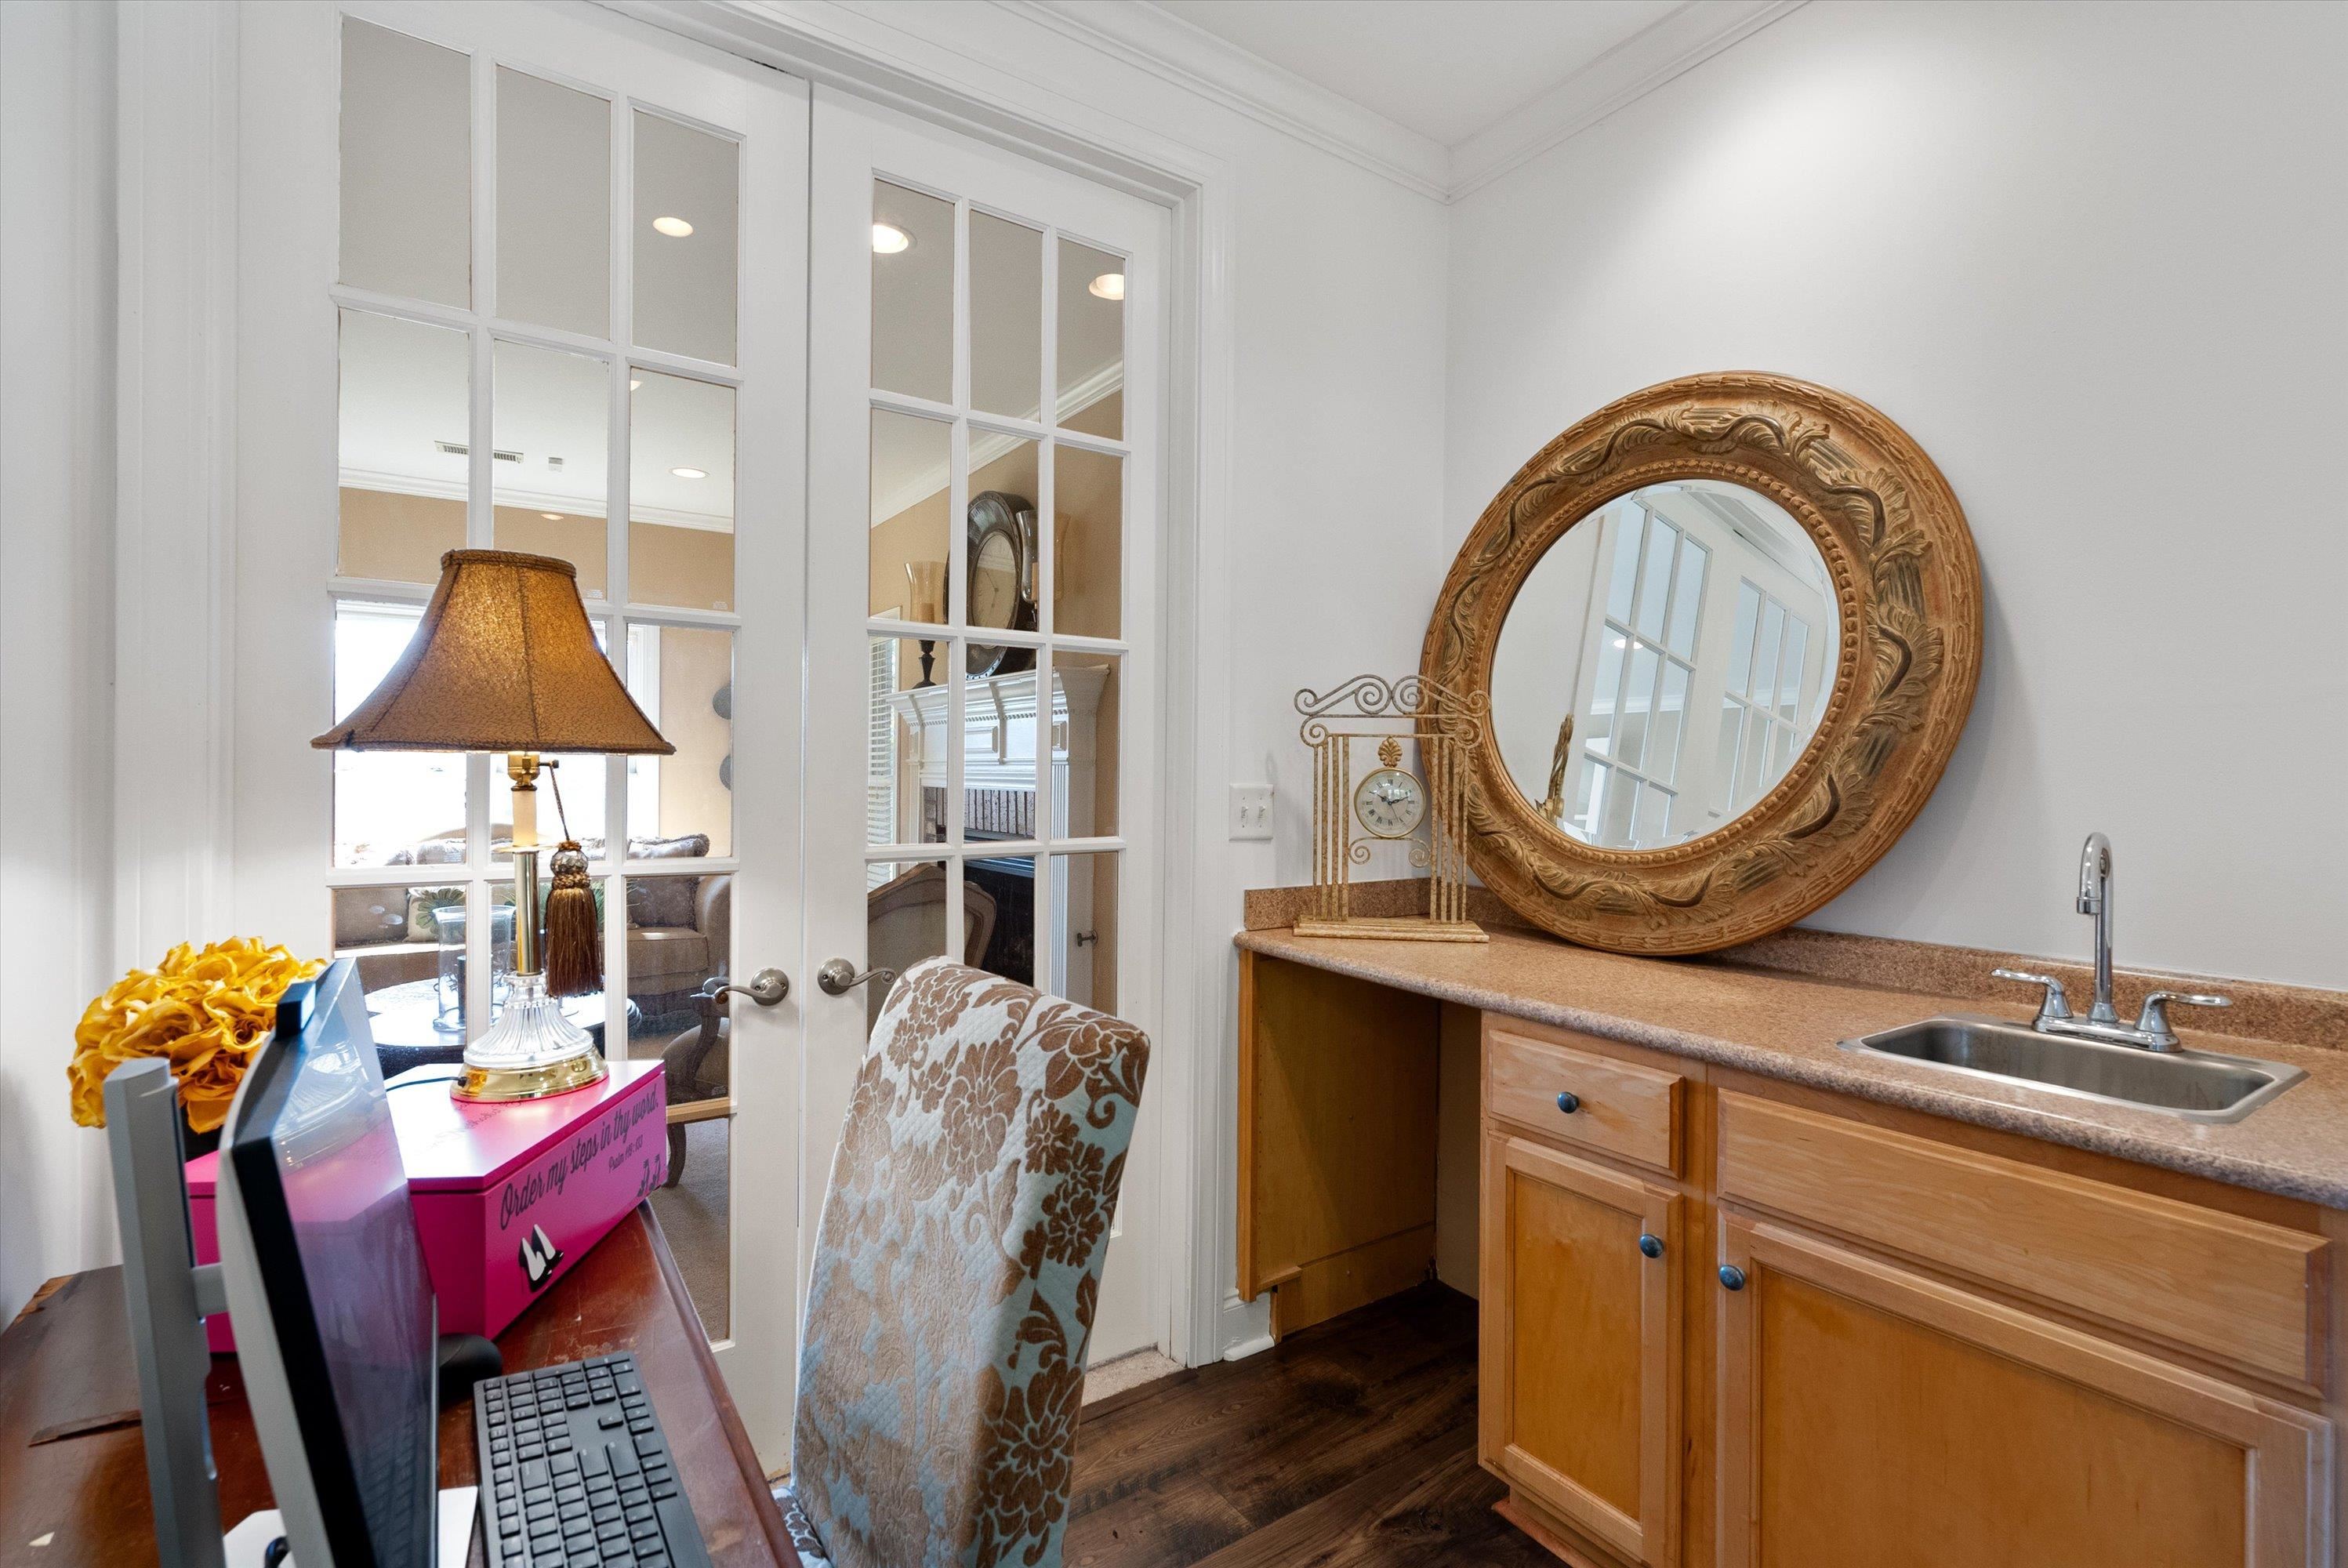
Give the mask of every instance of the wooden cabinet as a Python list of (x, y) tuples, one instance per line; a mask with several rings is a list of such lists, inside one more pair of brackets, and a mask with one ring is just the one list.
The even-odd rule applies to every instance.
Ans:
[[(2348, 1568), (2337, 1512), (2348, 1466), (2335, 1429), (2348, 1415), (2348, 1214), (1488, 1012), (1482, 1016), (1477, 1221), (1480, 1292), (1479, 1460), (1510, 1489), (1503, 1512), (1579, 1568)], [(1386, 987), (1268, 963), (1242, 985), (1242, 1289), (1273, 1289), (1279, 1333), (1424, 1278), (1434, 1227), (1427, 1170), (1440, 1161), (1430, 1084), (1438, 1019)]]
[(1494, 1130), (1484, 1136), (1478, 1455), (1484, 1464), (1547, 1509), (1635, 1563), (1662, 1564), (1676, 1561), (1680, 1417), (1679, 1304), (1683, 1264), (1681, 1200), (1676, 1192)]
[(1721, 1568), (1797, 1563), (1817, 1568), (2308, 1568), (2324, 1562), (2329, 1429), (2323, 1418), (2078, 1329), (1795, 1230), (1724, 1212), (1719, 1256), (1742, 1282), (1721, 1294), (1718, 1432)]

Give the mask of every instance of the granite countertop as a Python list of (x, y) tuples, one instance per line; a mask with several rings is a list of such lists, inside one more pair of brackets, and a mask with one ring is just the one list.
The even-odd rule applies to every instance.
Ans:
[(2253, 1189), (2348, 1211), (2348, 1052), (2182, 1032), (2186, 1044), (2303, 1067), (2309, 1076), (2236, 1124), (2212, 1125), (1838, 1049), (1838, 1041), (1944, 1013), (1986, 1014), (2027, 1022), (2027, 1006), (1749, 968), (1715, 961), (1641, 958), (1599, 953), (1519, 931), (1493, 929), (1489, 944), (1300, 938), (1285, 928), (1242, 931), (1235, 940), (1241, 948), (1471, 1006)]

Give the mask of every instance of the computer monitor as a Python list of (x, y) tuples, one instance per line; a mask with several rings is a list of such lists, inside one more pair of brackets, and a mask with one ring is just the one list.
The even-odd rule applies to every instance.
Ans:
[(235, 1097), (222, 1137), (217, 1191), (222, 1269), (249, 1398), (294, 1562), (301, 1568), (432, 1568), (437, 1550), (436, 1305), (355, 965), (345, 959), (285, 998), (275, 1036), (259, 1051)]

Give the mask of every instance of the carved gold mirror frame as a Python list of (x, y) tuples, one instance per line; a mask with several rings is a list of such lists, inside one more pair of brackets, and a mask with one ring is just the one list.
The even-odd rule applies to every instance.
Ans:
[[(1577, 423), (1536, 454), (1488, 506), (1461, 547), (1438, 597), (1421, 655), (1428, 690), (1486, 704), (1466, 758), (1464, 842), (1470, 867), (1509, 906), (1540, 927), (1584, 945), (1628, 954), (1680, 954), (1714, 951), (1785, 928), (1849, 888), (1902, 833), (1931, 793), (1959, 738), (1975, 691), (1982, 638), (1982, 602), (1975, 545), (1952, 490), (1922, 449), (1891, 420), (1856, 398), (1796, 379), (1750, 372), (1687, 377), (1630, 395)], [(1506, 615), (1535, 564), (1566, 531), (1616, 499), (1649, 485), (1696, 478), (1744, 485), (1776, 502), (1807, 530), (1824, 559), (1839, 610), (1838, 664), (1817, 732), (1777, 785), (1741, 816), (1699, 839), (1649, 851), (1601, 849), (1571, 838), (1528, 800), (1502, 762), (1488, 711), (1494, 653)]]

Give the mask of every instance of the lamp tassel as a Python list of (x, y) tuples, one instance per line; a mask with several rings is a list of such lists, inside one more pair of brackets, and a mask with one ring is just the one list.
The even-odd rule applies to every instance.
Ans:
[(602, 935), (587, 861), (580, 842), (570, 836), (560, 794), (559, 779), (553, 779), (555, 800), (564, 836), (549, 861), (552, 878), (544, 915), (545, 942), (542, 965), (548, 995), (560, 996), (590, 993), (602, 988)]

